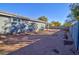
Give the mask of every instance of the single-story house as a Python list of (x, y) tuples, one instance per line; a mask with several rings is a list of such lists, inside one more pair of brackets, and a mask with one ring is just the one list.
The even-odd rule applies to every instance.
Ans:
[(22, 16), (15, 14), (7, 13), (9, 12), (0, 11), (0, 34), (14, 33), (28, 32), (29, 30), (30, 32), (33, 31), (44, 30), (46, 27), (46, 23), (42, 21), (35, 20), (31, 20), (30, 18), (23, 16)]

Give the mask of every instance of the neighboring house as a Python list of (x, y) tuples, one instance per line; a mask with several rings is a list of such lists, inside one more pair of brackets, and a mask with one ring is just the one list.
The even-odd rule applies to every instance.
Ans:
[(14, 34), (12, 33), (19, 33), (24, 32), (31, 31), (44, 30), (46, 26), (46, 23), (42, 21), (31, 20), (31, 19), (24, 16), (17, 15), (15, 14), (11, 14), (6, 12), (0, 11), (0, 34), (5, 34), (10, 33)]
[(75, 20), (74, 20), (69, 21), (73, 24), (72, 25), (70, 28), (70, 33), (74, 42), (76, 49), (77, 51), (79, 48), (79, 21)]

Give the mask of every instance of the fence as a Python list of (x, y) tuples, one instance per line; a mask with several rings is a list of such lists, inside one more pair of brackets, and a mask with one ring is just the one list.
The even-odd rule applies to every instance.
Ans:
[(70, 30), (70, 33), (74, 42), (75, 46), (76, 50), (77, 49), (79, 48), (79, 39), (78, 35), (79, 31), (79, 22), (77, 21), (73, 23), (73, 27), (72, 25), (69, 30)]

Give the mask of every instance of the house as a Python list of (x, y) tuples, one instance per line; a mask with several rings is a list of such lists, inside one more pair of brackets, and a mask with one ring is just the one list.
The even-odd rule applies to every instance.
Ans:
[(16, 33), (27, 32), (31, 31), (29, 32), (34, 31), (44, 30), (46, 26), (46, 23), (42, 21), (35, 20), (31, 20), (30, 18), (23, 16), (15, 14), (7, 13), (9, 12), (0, 11), (0, 34), (4, 34), (13, 33), (11, 34)]

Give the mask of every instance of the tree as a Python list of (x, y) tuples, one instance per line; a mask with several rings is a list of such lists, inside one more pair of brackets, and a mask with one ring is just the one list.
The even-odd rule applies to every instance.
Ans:
[(70, 5), (71, 15), (70, 17), (72, 17), (77, 20), (79, 21), (79, 4), (78, 3), (74, 3)]
[(62, 25), (65, 27), (69, 27), (73, 25), (69, 22), (66, 22)]
[(61, 26), (61, 23), (57, 21), (58, 22), (54, 21), (50, 23), (50, 26)]
[(49, 19), (45, 16), (42, 16), (37, 19), (43, 21), (47, 22), (48, 20)]
[(46, 23), (46, 28), (49, 29), (49, 27), (48, 18), (46, 16), (42, 16), (38, 18), (38, 20), (43, 21)]

